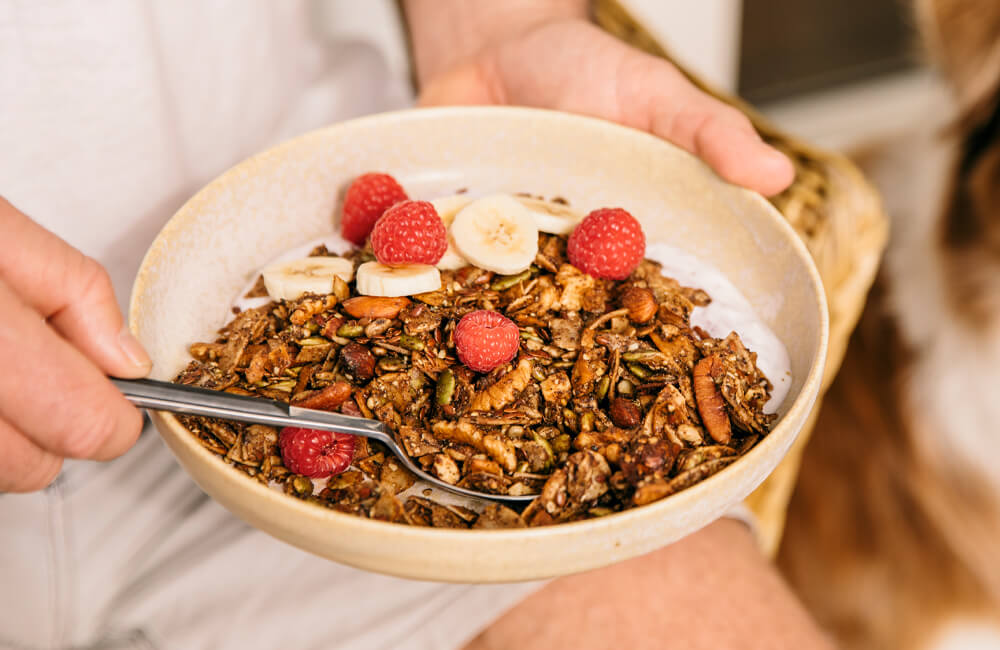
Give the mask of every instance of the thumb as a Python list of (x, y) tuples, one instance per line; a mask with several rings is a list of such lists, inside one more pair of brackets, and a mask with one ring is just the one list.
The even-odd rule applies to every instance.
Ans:
[(109, 276), (99, 264), (28, 218), (4, 199), (0, 197), (0, 229), (5, 233), (0, 245), (0, 277), (24, 303), (33, 309), (61, 335), (78, 349), (106, 374), (121, 377), (142, 377), (150, 371), (151, 361), (139, 343), (124, 326)]
[[(670, 141), (702, 159), (727, 181), (759, 192), (768, 196), (780, 193), (794, 181), (795, 167), (785, 155), (762, 140), (745, 114), (731, 106), (701, 91), (671, 67), (658, 76), (662, 81), (654, 86), (655, 90), (647, 95), (648, 99), (638, 103), (647, 114), (634, 118), (645, 123), (653, 134)], [(657, 61), (663, 66), (670, 65)]]

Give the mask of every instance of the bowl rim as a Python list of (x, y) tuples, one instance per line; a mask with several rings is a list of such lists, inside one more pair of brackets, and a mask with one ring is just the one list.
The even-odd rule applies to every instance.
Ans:
[[(180, 444), (204, 461), (215, 463), (221, 479), (234, 487), (240, 487), (277, 508), (286, 508), (290, 516), (306, 518), (319, 525), (333, 525), (341, 532), (362, 534), (390, 532), (402, 541), (445, 543), (457, 541), (464, 543), (528, 540), (563, 535), (570, 536), (629, 526), (662, 510), (687, 510), (727, 476), (743, 471), (753, 465), (752, 459), (768, 455), (768, 449), (779, 445), (791, 434), (790, 447), (799, 432), (789, 432), (793, 422), (806, 420), (806, 413), (816, 401), (825, 363), (829, 334), (829, 316), (825, 290), (817, 267), (805, 244), (780, 212), (760, 194), (744, 188), (733, 186), (769, 218), (790, 243), (795, 254), (804, 265), (819, 316), (819, 344), (814, 351), (807, 375), (793, 402), (774, 428), (749, 451), (732, 464), (694, 485), (655, 502), (597, 518), (538, 527), (507, 529), (450, 529), (398, 524), (340, 512), (290, 497), (230, 467), (202, 445), (171, 413), (161, 412), (155, 414)], [(633, 139), (644, 146), (651, 144), (673, 148), (716, 175), (703, 161), (673, 144), (647, 132), (597, 118), (544, 109), (504, 106), (459, 106), (406, 109), (375, 114), (335, 123), (291, 138), (240, 161), (210, 181), (180, 207), (159, 232), (144, 257), (134, 283), (129, 306), (129, 326), (134, 332), (139, 316), (139, 305), (146, 290), (152, 267), (165, 252), (166, 243), (196, 220), (201, 205), (213, 199), (248, 170), (299, 146), (302, 142), (341, 131), (403, 121), (418, 124), (422, 121), (477, 115), (534, 120), (551, 120)]]

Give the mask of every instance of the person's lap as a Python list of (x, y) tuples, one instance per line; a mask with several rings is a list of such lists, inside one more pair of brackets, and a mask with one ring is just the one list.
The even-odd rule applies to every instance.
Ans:
[(0, 647), (21, 648), (297, 648), (460, 648), (509, 608), (539, 587), (539, 583), (489, 586), (444, 584), (404, 580), (358, 570), (311, 556), (247, 526), (204, 495), (174, 462), (157, 435), (148, 431), (132, 451), (110, 464), (72, 464), (54, 486), (37, 494), (0, 496), (0, 637)]
[(665, 635), (699, 647), (720, 647), (719, 640), (744, 641), (766, 627), (774, 609), (784, 611), (790, 641), (813, 625), (758, 551), (747, 526), (726, 520), (660, 551), (607, 568), (550, 582), (503, 585), (456, 585), (403, 580), (362, 571), (311, 556), (249, 527), (203, 494), (174, 461), (155, 432), (147, 431), (129, 454), (109, 463), (72, 463), (53, 487), (30, 495), (0, 495), (0, 647), (101, 649), (200, 648), (460, 648), (471, 641), (471, 648), (602, 647), (616, 640), (634, 648), (660, 647)]

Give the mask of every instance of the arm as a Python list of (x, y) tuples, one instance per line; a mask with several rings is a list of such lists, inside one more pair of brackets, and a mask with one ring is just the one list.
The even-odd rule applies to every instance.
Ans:
[(765, 557), (760, 554), (745, 524), (724, 519), (664, 549), (606, 568), (555, 580), (510, 610), (469, 644), (465, 650), (572, 648), (628, 648), (634, 650), (674, 648), (714, 650), (719, 648), (813, 650), (832, 650), (832, 645), (823, 635)]
[(744, 114), (697, 89), (669, 62), (644, 54), (596, 28), (586, 20), (586, 2), (579, 0), (507, 0), (500, 2), (457, 0), (407, 0), (406, 5), (423, 105), (464, 104), (508, 104), (541, 107), (589, 115), (646, 130), (700, 156), (727, 180), (767, 194), (777, 194), (792, 182), (795, 170), (785, 156), (763, 143)]

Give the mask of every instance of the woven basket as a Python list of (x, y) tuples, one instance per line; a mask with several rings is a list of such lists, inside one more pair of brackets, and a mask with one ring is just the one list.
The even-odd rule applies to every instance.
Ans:
[[(822, 392), (827, 389), (840, 367), (850, 335), (858, 321), (877, 270), (888, 236), (888, 221), (877, 193), (850, 161), (842, 156), (814, 148), (778, 130), (744, 101), (715, 90), (682, 68), (687, 77), (699, 88), (742, 110), (751, 120), (764, 139), (790, 157), (797, 170), (795, 181), (788, 189), (771, 200), (801, 237), (813, 256), (825, 285), (830, 315), (830, 339)], [(777, 550), (783, 528), (786, 508), (796, 479), (803, 451), (819, 410), (819, 401), (810, 422), (783, 462), (747, 500), (747, 504), (758, 518), (762, 543), (766, 552), (772, 556)], [(649, 54), (670, 59), (668, 53), (617, 0), (592, 0), (591, 7), (593, 20), (605, 30)]]
[[(857, 322), (876, 273), (888, 235), (888, 222), (877, 194), (853, 164), (842, 156), (816, 149), (778, 130), (745, 102), (712, 88), (683, 68), (678, 66), (696, 86), (743, 111), (751, 120), (764, 139), (790, 157), (797, 170), (795, 182), (785, 191), (771, 200), (802, 238), (815, 260), (826, 289), (830, 315), (830, 341), (822, 391), (826, 390), (840, 367), (849, 337)], [(776, 553), (784, 524), (786, 508), (797, 476), (802, 454), (819, 409), (818, 401), (812, 417), (786, 458), (768, 478), (746, 501), (758, 519), (761, 545), (770, 556)], [(590, 0), (593, 21), (601, 28), (649, 54), (672, 60), (667, 52), (617, 0)]]

